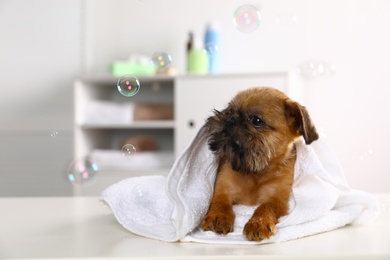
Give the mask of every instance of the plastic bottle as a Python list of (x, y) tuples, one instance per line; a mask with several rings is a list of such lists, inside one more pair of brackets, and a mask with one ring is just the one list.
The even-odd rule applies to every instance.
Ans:
[(188, 39), (186, 47), (187, 63), (187, 71), (189, 71), (189, 63), (188, 59), (189, 55), (189, 51), (193, 49), (193, 33), (191, 30), (188, 34)]
[(192, 74), (208, 74), (209, 70), (209, 58), (208, 54), (203, 47), (202, 41), (199, 38), (195, 37), (194, 38), (192, 47), (193, 48), (189, 50), (188, 55), (188, 72)]
[(208, 24), (206, 28), (205, 39), (204, 38), (205, 50), (208, 52), (209, 56), (209, 73), (216, 74), (214, 73), (219, 73), (220, 69), (220, 58), (221, 36), (220, 25), (218, 21), (214, 21), (214, 22)]

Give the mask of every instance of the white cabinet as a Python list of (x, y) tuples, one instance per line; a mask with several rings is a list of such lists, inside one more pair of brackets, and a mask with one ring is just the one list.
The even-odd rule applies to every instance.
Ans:
[[(301, 83), (296, 79), (292, 73), (281, 72), (273, 73), (237, 74), (197, 76), (188, 75), (173, 77), (166, 76), (144, 77), (139, 78), (141, 86), (140, 91), (134, 97), (124, 97), (117, 91), (116, 84), (118, 78), (107, 76), (91, 76), (78, 78), (75, 82), (75, 114), (74, 137), (75, 143), (74, 157), (79, 158), (90, 155), (96, 151), (113, 151), (119, 154), (121, 141), (131, 135), (146, 134), (154, 137), (159, 145), (158, 153), (169, 154), (171, 159), (166, 159), (163, 166), (152, 167), (153, 163), (146, 158), (136, 157), (142, 153), (138, 153), (131, 160), (138, 168), (123, 168), (118, 171), (118, 167), (103, 167), (96, 177), (95, 184), (88, 186), (74, 186), (75, 194), (86, 195), (98, 195), (106, 186), (125, 178), (135, 176), (157, 174), (167, 175), (175, 159), (188, 144), (197, 130), (213, 112), (213, 109), (223, 109), (237, 92), (255, 86), (270, 86), (280, 89), (298, 101), (302, 99)], [(141, 103), (158, 103), (174, 105), (174, 120), (132, 121), (126, 121), (131, 104), (138, 104)], [(106, 109), (92, 106), (96, 103), (105, 104), (111, 104), (114, 108)], [(102, 159), (102, 163), (114, 164), (115, 160), (108, 156)], [(91, 115), (91, 105), (93, 110)]]

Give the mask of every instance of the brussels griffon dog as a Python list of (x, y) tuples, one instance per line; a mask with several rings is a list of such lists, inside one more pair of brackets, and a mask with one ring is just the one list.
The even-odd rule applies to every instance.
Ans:
[(294, 166), (296, 159), (296, 151), (294, 143), (298, 137), (303, 136), (305, 143), (309, 144), (318, 139), (318, 134), (305, 107), (292, 100), (281, 91), (267, 87), (258, 87), (249, 89), (238, 93), (223, 111), (215, 111), (215, 115), (207, 119), (206, 125), (209, 130), (208, 145), (218, 159), (219, 164), (213, 197), (208, 212), (202, 222), (202, 226), (205, 231), (210, 230), (218, 234), (226, 234), (233, 231), (235, 216), (232, 206), (236, 204), (258, 206), (244, 228), (243, 233), (249, 241), (259, 241), (270, 238), (276, 232), (276, 226), (278, 219), (288, 213), (288, 202), (292, 187), (294, 174)]

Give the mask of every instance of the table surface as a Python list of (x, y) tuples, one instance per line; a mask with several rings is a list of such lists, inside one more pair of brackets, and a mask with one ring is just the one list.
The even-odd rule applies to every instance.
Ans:
[(271, 255), (275, 259), (323, 259), (335, 258), (352, 259), (390, 259), (390, 194), (377, 194), (381, 204), (382, 212), (376, 220), (370, 224), (359, 226), (349, 226), (332, 231), (291, 241), (280, 243), (257, 245), (223, 245), (192, 243), (169, 243), (141, 237), (133, 234), (123, 228), (115, 219), (110, 209), (102, 205), (96, 197), (52, 197), (30, 198), (0, 198), (0, 259), (53, 258), (59, 259), (90, 258), (108, 259), (119, 258), (144, 259), (269, 259)]

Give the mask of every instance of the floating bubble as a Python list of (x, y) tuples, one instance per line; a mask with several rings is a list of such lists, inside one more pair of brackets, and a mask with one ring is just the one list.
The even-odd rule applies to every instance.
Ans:
[(54, 130), (53, 130), (50, 135), (50, 136), (54, 138), (58, 136), (58, 132)]
[(382, 212), (386, 212), (390, 207), (389, 208), (389, 204), (383, 203), (381, 203), (381, 205), (380, 209), (378, 213)]
[(133, 196), (140, 198), (145, 198), (149, 195), (149, 191), (145, 186), (141, 184), (137, 184), (132, 190)]
[(297, 73), (306, 78), (314, 78), (322, 76), (328, 76), (333, 75), (335, 71), (335, 67), (333, 64), (329, 64), (325, 62), (321, 61), (316, 61), (312, 60), (312, 61), (303, 62), (297, 66)]
[(120, 94), (121, 94), (126, 97), (131, 97), (137, 94), (140, 89), (140, 83), (138, 79), (138, 78), (135, 77), (130, 75), (124, 75), (118, 80), (117, 84), (117, 88)]
[(98, 166), (87, 158), (81, 158), (73, 161), (72, 161), (68, 167), (67, 172), (67, 177), (70, 183), (74, 184), (79, 185), (89, 184), (94, 181), (95, 175), (97, 174), (98, 170)]
[(130, 144), (126, 144), (122, 147), (121, 152), (122, 150), (122, 155), (127, 158), (131, 157), (136, 154), (136, 149), (134, 145)]
[(161, 87), (160, 83), (156, 82), (155, 81), (152, 85), (152, 91), (155, 92), (160, 92), (161, 91)]
[(165, 52), (155, 52), (152, 57), (152, 63), (155, 68), (157, 71), (161, 71), (166, 69), (170, 66), (172, 62), (172, 58), (171, 55)]
[(215, 53), (219, 52), (219, 48), (217, 44), (213, 42), (209, 42), (205, 44), (205, 49), (210, 55)]
[(297, 15), (293, 14), (280, 14), (276, 19), (276, 24), (281, 25), (290, 25), (295, 24), (298, 20), (298, 19)]
[(135, 199), (135, 202), (139, 205), (146, 205), (150, 204), (149, 192), (148, 188), (141, 184), (137, 184), (137, 185), (133, 187), (132, 191), (132, 195)]
[(326, 139), (327, 139), (327, 136), (325, 128), (324, 129), (321, 125), (318, 130), (318, 134), (319, 134), (321, 138)]
[(374, 154), (373, 150), (371, 149), (369, 149), (359, 155), (359, 159), (363, 161), (368, 159), (372, 157)]
[(249, 33), (254, 31), (259, 27), (261, 19), (260, 13), (257, 8), (251, 5), (243, 5), (239, 7), (238, 7), (234, 13), (233, 21), (236, 28), (240, 31), (245, 33)]

